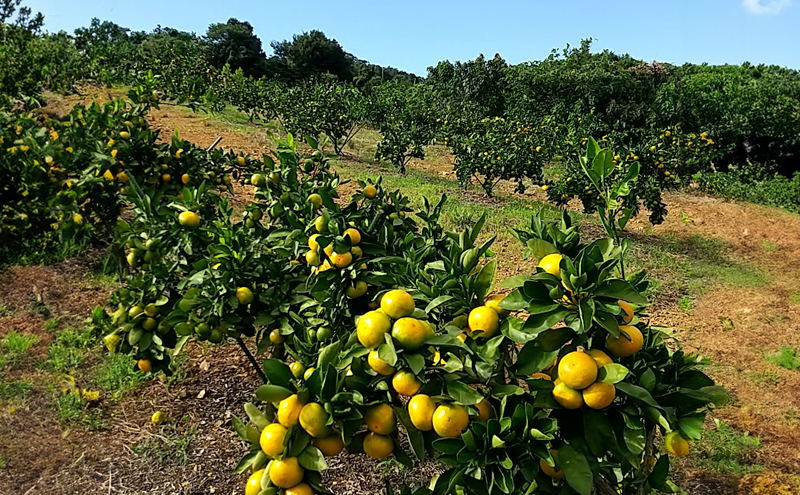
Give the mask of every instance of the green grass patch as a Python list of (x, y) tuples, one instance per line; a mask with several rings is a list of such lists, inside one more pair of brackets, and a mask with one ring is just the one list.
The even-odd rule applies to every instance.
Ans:
[(31, 386), (29, 383), (22, 381), (17, 381), (15, 382), (10, 382), (6, 383), (0, 382), (0, 400), (19, 399), (25, 398), (31, 392)]
[(131, 450), (138, 456), (144, 459), (152, 461), (160, 465), (172, 463), (183, 464), (188, 462), (192, 444), (196, 438), (198, 430), (196, 425), (191, 425), (184, 428), (171, 424), (161, 425), (159, 435), (150, 435), (142, 441), (131, 446)]
[(797, 350), (789, 346), (783, 346), (779, 352), (766, 357), (766, 360), (769, 362), (790, 370), (795, 370), (800, 369), (800, 351)]
[(101, 364), (94, 371), (93, 381), (101, 388), (108, 392), (114, 400), (118, 400), (131, 391), (137, 388), (147, 380), (147, 375), (134, 369), (135, 360), (129, 356), (121, 354), (112, 354)]
[(46, 320), (44, 324), (44, 329), (48, 331), (52, 331), (56, 329), (58, 326), (60, 322), (58, 318), (53, 318)]
[(76, 369), (83, 363), (88, 350), (97, 345), (97, 340), (91, 330), (87, 328), (81, 330), (69, 328), (58, 333), (54, 341), (48, 348), (48, 357), (38, 365), (40, 369), (61, 373), (69, 372)]
[(763, 471), (764, 467), (751, 461), (751, 455), (760, 448), (761, 444), (760, 440), (745, 433), (740, 433), (722, 421), (717, 420), (715, 429), (707, 431), (702, 441), (697, 443), (697, 451), (693, 456), (701, 468), (719, 472), (741, 475)]
[(34, 335), (24, 334), (12, 332), (0, 341), (0, 369), (27, 352), (37, 341), (38, 337)]
[(789, 304), (795, 306), (800, 305), (800, 291), (796, 290), (789, 295)]

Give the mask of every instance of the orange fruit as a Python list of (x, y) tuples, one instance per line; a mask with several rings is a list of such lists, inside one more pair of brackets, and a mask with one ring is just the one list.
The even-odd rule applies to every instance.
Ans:
[(269, 477), (273, 484), (280, 488), (289, 488), (298, 484), (303, 480), (304, 470), (300, 465), (296, 457), (290, 457), (282, 459), (273, 460), (269, 468)]
[(627, 302), (619, 299), (618, 303), (620, 307), (623, 311), (623, 323), (628, 324), (633, 320), (634, 314), (633, 307)]
[(150, 360), (142, 359), (141, 358), (138, 362), (138, 366), (141, 371), (146, 373), (152, 371), (152, 364)]
[(262, 491), (261, 482), (265, 469), (261, 469), (252, 473), (247, 482), (245, 491), (245, 495), (258, 495)]
[(298, 423), (300, 414), (303, 407), (303, 403), (300, 400), (297, 394), (294, 394), (279, 402), (277, 414), (278, 423), (288, 428)]
[(375, 198), (377, 195), (377, 190), (375, 186), (370, 184), (365, 187), (364, 191), (363, 191), (366, 198), (371, 199)]
[(322, 438), (330, 435), (330, 430), (326, 424), (328, 420), (329, 416), (320, 403), (312, 402), (303, 406), (299, 416), (299, 421), (302, 428), (311, 436), (315, 438)]
[(598, 368), (599, 369), (608, 364), (614, 363), (613, 361), (606, 353), (601, 350), (597, 349), (591, 349), (585, 353), (590, 356), (595, 362)]
[(583, 404), (583, 400), (581, 392), (571, 388), (563, 382), (557, 382), (552, 392), (555, 399), (561, 406), (567, 409), (577, 409), (581, 408)]
[(500, 294), (495, 294), (490, 296), (485, 300), (484, 305), (493, 309), (498, 315), (502, 319), (507, 317), (510, 313), (510, 311), (502, 308), (499, 305), (501, 301), (506, 297)]
[(308, 240), (308, 244), (309, 248), (313, 251), (317, 251), (319, 246), (319, 244), (317, 240), (316, 239), (321, 236), (319, 235), (321, 234), (314, 234), (310, 236)]
[(186, 211), (179, 214), (178, 220), (180, 225), (189, 228), (195, 228), (199, 227), (200, 223), (200, 217), (195, 213), (190, 211)]
[(408, 396), (414, 396), (421, 388), (422, 384), (412, 372), (407, 370), (396, 372), (392, 380), (392, 386), (398, 394)]
[(543, 473), (552, 478), (560, 479), (565, 477), (563, 471), (559, 468), (558, 457), (558, 450), (554, 449), (550, 451), (550, 452), (555, 461), (556, 467), (551, 467), (547, 462), (540, 458), (539, 464), (541, 469)]
[(385, 403), (381, 403), (372, 406), (365, 411), (364, 418), (364, 422), (368, 429), (373, 432), (382, 435), (387, 435), (393, 432), (396, 427), (396, 419), (394, 411), (390, 405)]
[(480, 420), (487, 421), (491, 417), (493, 410), (491, 405), (488, 400), (485, 398), (474, 405), (479, 411), (478, 417)]
[(432, 422), (434, 430), (439, 436), (447, 438), (455, 438), (461, 435), (462, 431), (468, 427), (469, 421), (469, 417), (467, 411), (463, 406), (456, 404), (442, 404), (436, 408), (433, 417)]
[(625, 325), (620, 327), (620, 331), (627, 333), (630, 337), (630, 340), (622, 334), (616, 338), (609, 336), (606, 341), (606, 347), (615, 357), (627, 357), (632, 355), (639, 351), (643, 346), (643, 335), (637, 327)]
[(361, 297), (365, 295), (367, 291), (368, 287), (367, 283), (362, 280), (357, 280), (354, 285), (351, 285), (346, 288), (345, 292), (348, 298), (352, 299), (356, 299)]
[(383, 311), (389, 318), (398, 319), (406, 317), (411, 315), (415, 308), (415, 304), (411, 295), (407, 292), (403, 290), (392, 290), (383, 295), (380, 304)]
[(266, 426), (262, 431), (260, 437), (260, 445), (265, 454), (271, 457), (276, 457), (282, 454), (284, 450), (284, 440), (287, 430), (287, 428), (278, 423), (273, 423)]
[(416, 394), (408, 401), (408, 409), (410, 420), (415, 427), (421, 431), (430, 431), (433, 427), (432, 419), (436, 409), (436, 405), (429, 395), (422, 394)]
[(308, 484), (304, 483), (300, 483), (285, 490), (283, 495), (314, 495), (314, 491), (312, 489)]
[(363, 439), (363, 449), (366, 454), (377, 459), (386, 459), (393, 451), (394, 445), (393, 440), (389, 437), (371, 432)]
[(499, 329), (500, 324), (497, 312), (493, 309), (487, 306), (481, 306), (471, 310), (468, 319), (468, 324), (471, 332), (483, 332), (479, 335), (488, 338), (493, 337)]
[(559, 278), (560, 278), (560, 263), (562, 259), (562, 255), (555, 253), (547, 255), (540, 260), (538, 267), (542, 268), (545, 272), (549, 273)]
[(354, 228), (349, 228), (344, 231), (343, 236), (349, 236), (351, 241), (351, 245), (355, 246), (355, 245), (359, 244), (361, 240), (361, 236), (358, 230)]
[(681, 433), (677, 431), (673, 431), (666, 436), (665, 441), (665, 446), (669, 454), (678, 457), (683, 457), (688, 455), (690, 449), (688, 441), (683, 437)]
[(335, 456), (342, 452), (344, 448), (344, 444), (340, 434), (335, 432), (334, 434), (321, 438), (316, 438), (312, 440), (312, 444), (322, 452), (324, 456), (329, 457)]
[(597, 380), (598, 368), (593, 358), (584, 352), (579, 351), (575, 351), (569, 353), (562, 358), (558, 366), (558, 377), (569, 387), (576, 390), (580, 390), (586, 388)]
[(353, 255), (349, 252), (341, 253), (333, 252), (330, 256), (331, 261), (334, 266), (338, 268), (344, 268), (348, 266), (352, 263), (353, 259)]
[(372, 350), (368, 355), (368, 363), (370, 367), (380, 375), (388, 376), (395, 373), (396, 369), (385, 361), (381, 359), (377, 350)]
[(270, 342), (274, 344), (279, 344), (284, 342), (284, 337), (280, 334), (280, 330), (278, 329), (274, 329), (270, 332), (269, 336)]
[(236, 297), (240, 304), (244, 305), (248, 305), (252, 303), (254, 299), (254, 295), (251, 289), (247, 287), (239, 287), (236, 291)]
[(616, 389), (613, 384), (600, 382), (596, 382), (591, 385), (582, 391), (582, 398), (586, 405), (593, 409), (599, 410), (608, 407), (613, 401), (615, 397)]
[(433, 337), (434, 333), (433, 328), (426, 322), (409, 317), (406, 317), (396, 320), (392, 328), (392, 336), (398, 343), (400, 348), (410, 350), (414, 350), (420, 348), (427, 339)]
[(391, 330), (392, 325), (388, 316), (382, 312), (377, 311), (371, 311), (363, 315), (359, 320), (357, 326), (357, 336), (360, 343), (364, 346), (370, 349), (375, 349), (386, 341), (384, 336)]
[(540, 372), (538, 372), (531, 375), (531, 378), (536, 379), (543, 379), (548, 381), (552, 381), (552, 377), (546, 373)]

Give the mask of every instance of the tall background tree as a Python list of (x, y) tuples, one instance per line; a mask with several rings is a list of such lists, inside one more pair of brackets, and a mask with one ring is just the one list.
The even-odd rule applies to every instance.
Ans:
[(264, 75), (266, 57), (262, 47), (262, 41), (254, 34), (252, 25), (246, 21), (240, 21), (235, 18), (231, 18), (225, 23), (216, 23), (209, 26), (206, 36), (208, 62), (218, 68), (222, 68), (225, 64), (229, 64), (232, 70), (241, 68), (245, 74), (257, 77)]
[(323, 33), (317, 30), (313, 30), (302, 34), (294, 36), (291, 42), (287, 40), (271, 43), (275, 55), (291, 73), (295, 79), (303, 80), (326, 73), (331, 74), (341, 81), (352, 81), (354, 73), (351, 59), (338, 42), (334, 39), (330, 39)]

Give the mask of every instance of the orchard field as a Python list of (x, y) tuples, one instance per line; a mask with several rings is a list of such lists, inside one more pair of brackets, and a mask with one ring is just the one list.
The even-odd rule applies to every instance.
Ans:
[(800, 175), (796, 163), (800, 78), (793, 70), (763, 66), (669, 66), (591, 50), (591, 40), (538, 62), (509, 66), (500, 57), (432, 66), (425, 79), (359, 60), (317, 31), (272, 45), (275, 55), (265, 58), (249, 24), (234, 20), (212, 25), (204, 38), (166, 28), (139, 34), (99, 20), (73, 34), (41, 34), (42, 20), (11, 1), (2, 10), (0, 105), (0, 493), (243, 494), (247, 495), (370, 494), (800, 494), (800, 355)]

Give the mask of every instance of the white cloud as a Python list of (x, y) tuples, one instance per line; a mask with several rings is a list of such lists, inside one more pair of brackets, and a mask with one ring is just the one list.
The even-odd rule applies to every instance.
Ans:
[(792, 3), (791, 0), (743, 0), (742, 6), (749, 12), (756, 15), (773, 15), (777, 14)]

